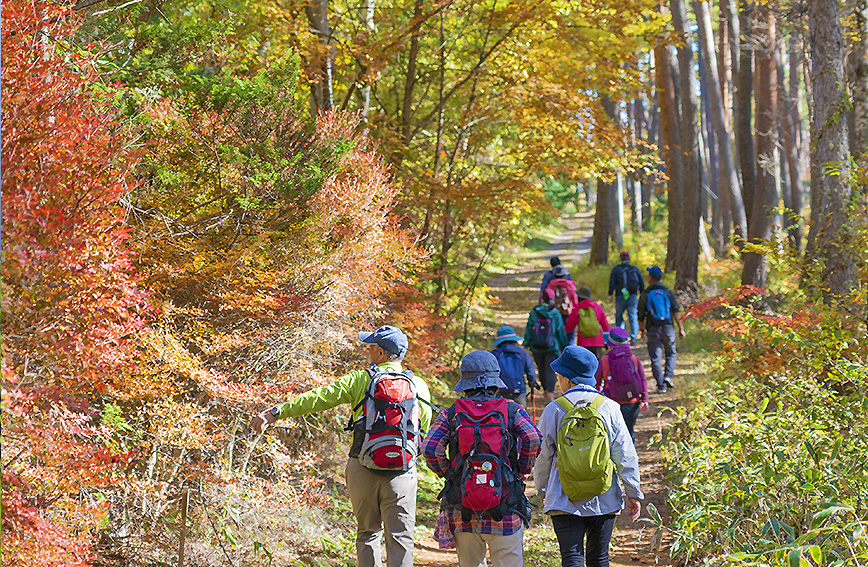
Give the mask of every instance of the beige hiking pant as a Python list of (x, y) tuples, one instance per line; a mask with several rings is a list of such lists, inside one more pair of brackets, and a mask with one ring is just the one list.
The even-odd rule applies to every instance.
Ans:
[(459, 567), (486, 567), (486, 545), (490, 556), (492, 567), (523, 567), (523, 543), (524, 527), (522, 526), (517, 533), (508, 536), (455, 531), (454, 537), (458, 554)]
[(416, 509), (417, 479), (415, 468), (405, 473), (391, 477), (377, 474), (364, 467), (357, 458), (349, 458), (346, 467), (346, 477), (349, 494), (357, 524), (356, 544), (358, 567), (381, 567), (381, 538), (385, 530), (385, 544), (387, 559), (387, 567), (412, 567), (414, 558), (414, 533)]

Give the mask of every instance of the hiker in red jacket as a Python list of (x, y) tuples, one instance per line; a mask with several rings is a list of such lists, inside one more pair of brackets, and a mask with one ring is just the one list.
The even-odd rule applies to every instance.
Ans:
[(606, 317), (603, 307), (591, 299), (592, 291), (588, 286), (582, 286), (577, 290), (578, 303), (565, 324), (565, 329), (573, 329), (576, 333), (577, 338), (576, 345), (585, 347), (596, 355), (599, 360), (605, 353), (604, 333), (610, 331), (610, 326)]

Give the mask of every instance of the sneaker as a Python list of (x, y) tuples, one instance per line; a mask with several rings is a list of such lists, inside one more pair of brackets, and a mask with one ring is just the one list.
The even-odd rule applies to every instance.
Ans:
[(656, 391), (657, 391), (658, 394), (661, 394), (666, 393), (667, 389), (667, 388), (665, 384), (662, 386), (658, 386)]
[(664, 385), (669, 387), (670, 388), (674, 388), (674, 384), (672, 378), (670, 377), (665, 377), (664, 380)]

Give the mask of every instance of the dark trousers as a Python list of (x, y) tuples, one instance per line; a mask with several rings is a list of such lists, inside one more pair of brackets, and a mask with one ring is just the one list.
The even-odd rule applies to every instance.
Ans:
[(626, 425), (631, 437), (635, 444), (635, 437), (634, 428), (638, 417), (640, 402), (633, 402), (635, 403), (623, 404), (620, 405), (620, 409)]
[(616, 518), (615, 514), (601, 516), (551, 515), (555, 533), (558, 540), (560, 550), (562, 567), (608, 567), (609, 563), (608, 549)]
[(671, 380), (674, 375), (677, 356), (676, 347), (676, 333), (674, 325), (667, 325), (646, 327), (648, 353), (651, 363), (652, 373), (658, 388), (662, 387), (666, 378)]
[(556, 384), (556, 372), (550, 367), (551, 363), (558, 357), (558, 353), (552, 351), (547, 352), (533, 352), (533, 357), (535, 362), (540, 383), (546, 392), (553, 392)]

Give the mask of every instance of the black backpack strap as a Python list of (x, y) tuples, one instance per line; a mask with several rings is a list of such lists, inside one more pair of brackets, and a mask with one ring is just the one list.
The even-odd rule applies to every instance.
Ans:
[(347, 431), (353, 431), (355, 423), (353, 417), (358, 409), (362, 407), (367, 400), (369, 396), (368, 392), (370, 383), (382, 370), (375, 364), (371, 364), (371, 366), (365, 369), (369, 375), (369, 382), (365, 389), (365, 393), (361, 400), (352, 408), (351, 413), (349, 417), (347, 426), (343, 429)]

